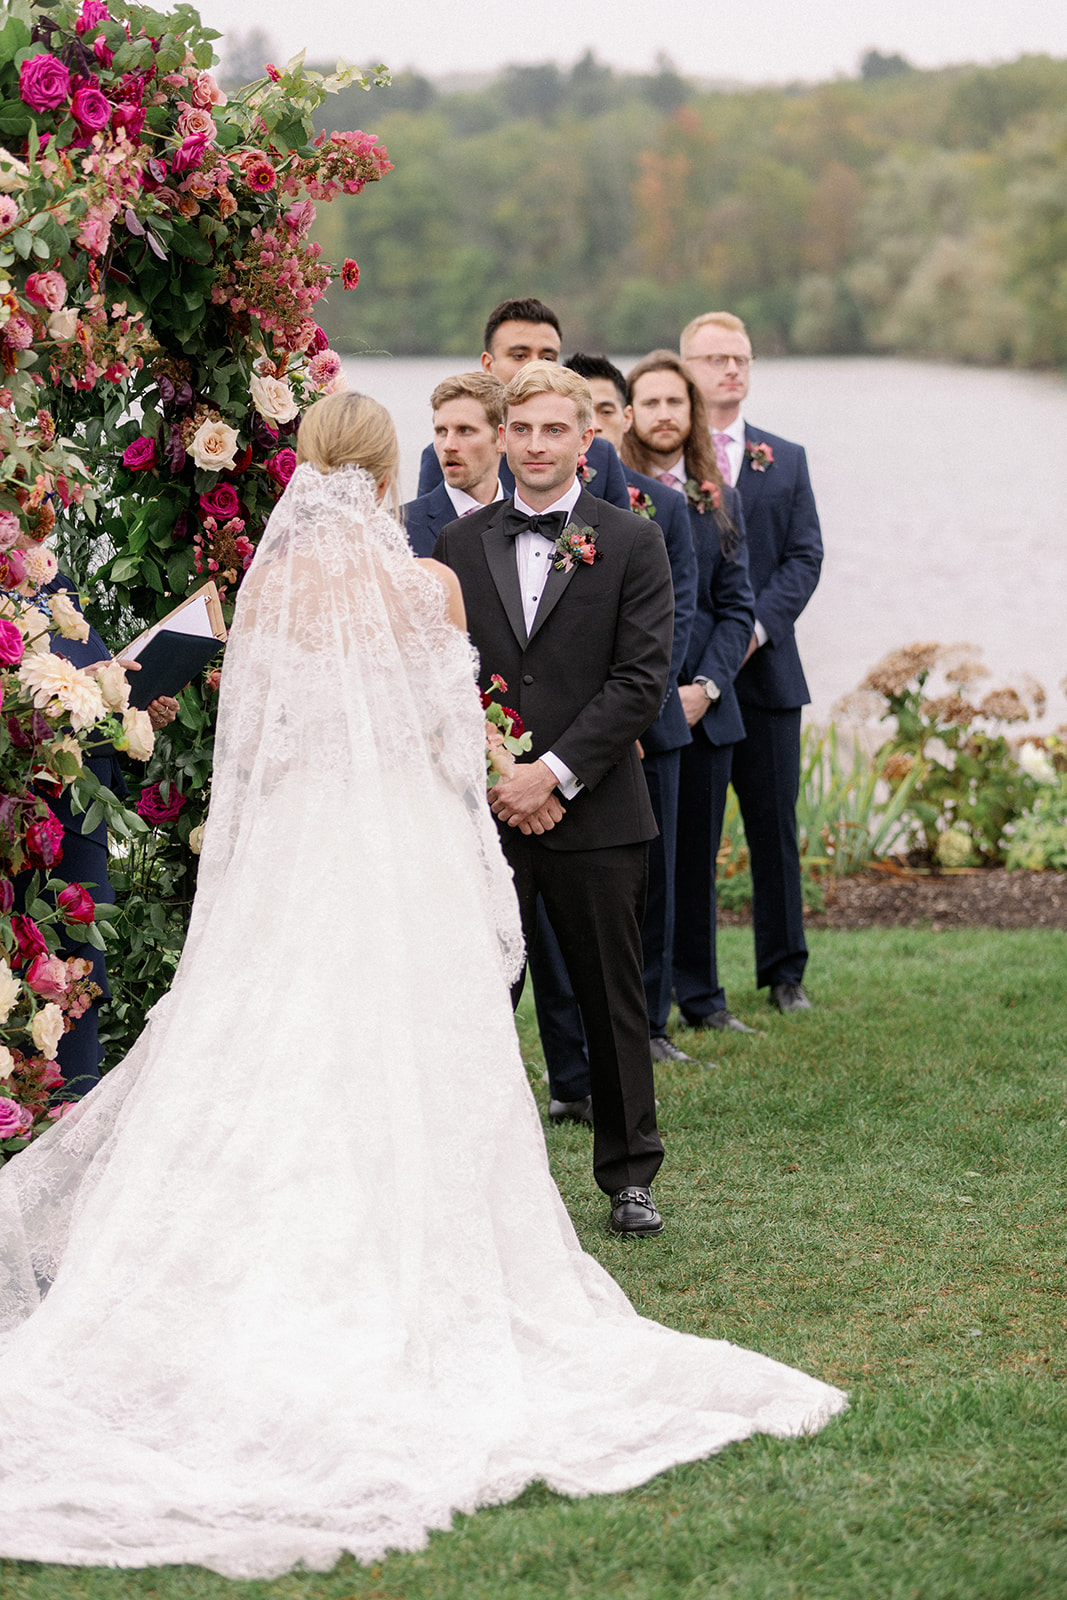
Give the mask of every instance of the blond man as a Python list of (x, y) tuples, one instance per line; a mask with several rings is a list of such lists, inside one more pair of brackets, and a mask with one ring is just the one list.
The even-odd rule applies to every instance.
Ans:
[(454, 375), (440, 382), (431, 395), (434, 434), (433, 447), (443, 478), (433, 490), (404, 505), (402, 516), (411, 547), (418, 557), (430, 556), (442, 528), (458, 517), (504, 497), (499, 480), (504, 385), (497, 376), (485, 370)]
[(649, 842), (656, 830), (636, 743), (663, 703), (670, 667), (673, 626), (672, 576), (662, 538), (653, 523), (591, 496), (577, 478), (578, 459), (593, 438), (591, 393), (584, 379), (553, 363), (531, 362), (515, 375), (505, 390), (504, 445), (516, 486), (512, 496), (451, 523), (441, 534), (434, 554), (460, 576), (472, 641), (479, 652), (483, 688), (496, 673), (508, 682), (508, 701), (534, 736), (530, 756), (490, 795), (514, 874), (528, 940), (533, 936), (539, 894), (560, 944), (585, 1027), (589, 1050), (596, 1181), (611, 1201), (610, 1227), (621, 1234), (657, 1234), (663, 1225), (649, 1189), (664, 1154), (657, 1130), (642, 968), (641, 925)]

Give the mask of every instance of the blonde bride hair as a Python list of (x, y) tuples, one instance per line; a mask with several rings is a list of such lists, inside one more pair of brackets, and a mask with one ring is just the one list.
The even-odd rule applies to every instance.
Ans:
[(324, 473), (330, 473), (342, 466), (354, 464), (364, 468), (378, 484), (389, 474), (391, 495), (396, 506), (399, 450), (395, 428), (389, 413), (371, 397), (351, 391), (344, 391), (317, 400), (302, 415), (296, 443), (297, 461), (308, 463)]

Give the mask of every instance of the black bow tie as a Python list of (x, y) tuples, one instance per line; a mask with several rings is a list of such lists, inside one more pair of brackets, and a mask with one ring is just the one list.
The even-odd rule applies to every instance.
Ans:
[(529, 516), (516, 508), (513, 504), (509, 504), (504, 510), (503, 529), (506, 536), (514, 537), (521, 533), (529, 531), (537, 533), (555, 543), (563, 531), (568, 515), (565, 511), (555, 511)]

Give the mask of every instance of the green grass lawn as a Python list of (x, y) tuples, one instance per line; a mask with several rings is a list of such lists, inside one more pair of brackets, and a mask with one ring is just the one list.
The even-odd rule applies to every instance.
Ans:
[[(606, 1233), (606, 1204), (591, 1181), (589, 1130), (571, 1125), (547, 1130), (554, 1170), (585, 1247), (610, 1269), (642, 1312), (680, 1328), (748, 1345), (849, 1389), (853, 1407), (811, 1440), (752, 1440), (622, 1495), (569, 1502), (535, 1486), (516, 1503), (465, 1518), (421, 1552), (363, 1568), (346, 1559), (329, 1576), (298, 1574), (270, 1583), (235, 1584), (192, 1567), (129, 1573), (0, 1563), (2, 1600), (110, 1600), (126, 1596), (314, 1600), (816, 1600), (1008, 1600), (1067, 1596), (1067, 1206), (1067, 935), (1056, 933), (882, 931), (813, 933), (808, 985), (817, 1009), (794, 1019), (774, 1015), (753, 988), (750, 932), (730, 929), (720, 939), (731, 1009), (767, 1030), (761, 1038), (676, 1035), (683, 1047), (720, 1065), (660, 1068), (657, 1089), (667, 1156), (655, 1193), (668, 1225), (660, 1240), (615, 1240)], [(527, 997), (521, 1015), (525, 1055), (542, 1106), (541, 1060)]]

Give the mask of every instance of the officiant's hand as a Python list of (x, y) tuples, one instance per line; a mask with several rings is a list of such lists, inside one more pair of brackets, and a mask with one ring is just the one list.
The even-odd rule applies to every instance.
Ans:
[(541, 817), (556, 789), (557, 777), (541, 759), (530, 763), (518, 763), (511, 777), (500, 781), (490, 792), (490, 805), (495, 815), (512, 827), (529, 826), (522, 831), (541, 832), (554, 825), (563, 814), (563, 807), (556, 801), (559, 817), (552, 816), (553, 808), (549, 807), (545, 817)]
[(159, 731), (165, 726), (174, 721), (178, 713), (179, 705), (176, 698), (169, 696), (161, 696), (149, 703), (147, 710), (153, 731)]

